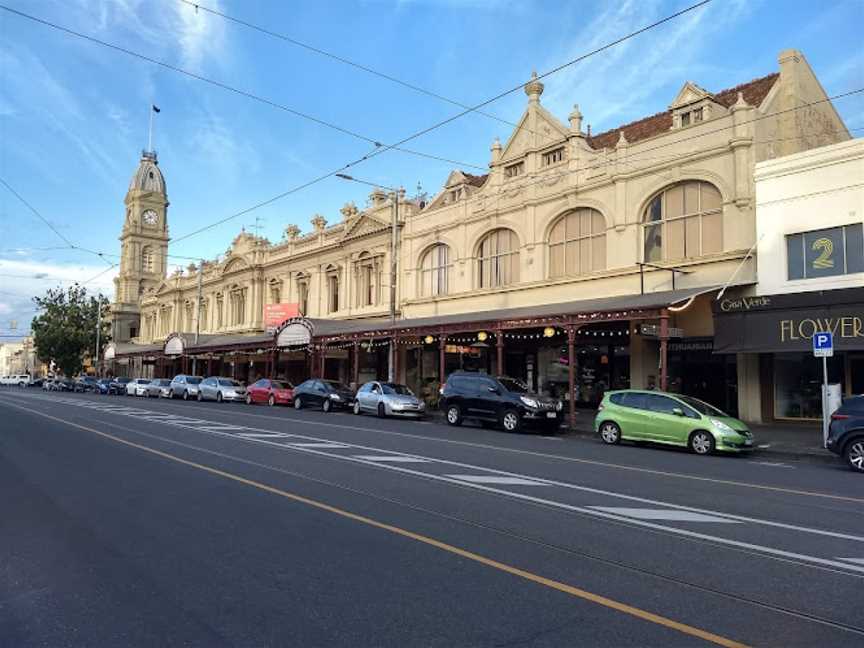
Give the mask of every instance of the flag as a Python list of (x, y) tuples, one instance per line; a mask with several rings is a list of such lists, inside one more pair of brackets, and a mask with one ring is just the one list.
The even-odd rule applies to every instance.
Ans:
[(160, 108), (153, 104), (152, 106), (152, 110), (156, 113), (157, 113), (161, 112)]

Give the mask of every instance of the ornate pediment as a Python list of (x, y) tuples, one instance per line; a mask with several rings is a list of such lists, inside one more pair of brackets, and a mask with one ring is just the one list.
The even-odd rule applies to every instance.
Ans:
[(244, 258), (237, 256), (230, 256), (225, 262), (222, 269), (222, 273), (225, 274), (244, 270), (249, 268), (250, 264)]
[(353, 222), (349, 224), (341, 239), (342, 241), (359, 238), (367, 235), (387, 230), (389, 229), (389, 224), (370, 216), (366, 213), (361, 213)]
[(530, 104), (503, 149), (501, 160), (507, 160), (519, 157), (529, 150), (551, 145), (556, 142), (563, 141), (568, 137), (569, 131), (555, 117), (539, 104)]
[(707, 98), (712, 98), (712, 94), (688, 80), (678, 93), (670, 106), (671, 111)]

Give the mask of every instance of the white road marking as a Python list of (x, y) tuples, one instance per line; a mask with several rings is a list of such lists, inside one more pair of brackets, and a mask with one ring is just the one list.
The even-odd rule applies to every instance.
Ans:
[(851, 558), (845, 557), (847, 558), (840, 557), (839, 560), (843, 560), (849, 562), (851, 562), (864, 565), (864, 558)]
[[(242, 437), (257, 438), (272, 438), (276, 437), (287, 438), (293, 436), (285, 433), (271, 432), (264, 433), (252, 432), (238, 432), (237, 435)], [(247, 429), (245, 428), (233, 428), (236, 429)]]
[(639, 508), (590, 506), (591, 509), (614, 513), (645, 520), (661, 520), (695, 522), (713, 522), (739, 524), (738, 521), (689, 511)]
[(445, 476), (452, 479), (478, 484), (518, 485), (546, 486), (551, 485), (537, 480), (518, 477), (508, 477), (480, 475), (450, 474)]
[(369, 461), (380, 462), (412, 463), (431, 463), (429, 460), (415, 457), (398, 455), (353, 455), (353, 458)]
[(794, 467), (784, 463), (780, 462), (756, 461), (748, 461), (748, 463), (753, 464), (762, 465), (772, 467), (786, 468), (793, 469)]
[(288, 447), (300, 449), (342, 449), (352, 447), (356, 447), (351, 445), (322, 441), (317, 442), (301, 443), (295, 443), (293, 442), (285, 445)]

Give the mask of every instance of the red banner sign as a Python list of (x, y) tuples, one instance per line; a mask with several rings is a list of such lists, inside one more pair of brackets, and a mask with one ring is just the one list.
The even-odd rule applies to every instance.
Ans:
[(277, 303), (275, 304), (265, 304), (263, 316), (265, 329), (270, 330), (274, 330), (286, 320), (299, 316), (299, 303)]

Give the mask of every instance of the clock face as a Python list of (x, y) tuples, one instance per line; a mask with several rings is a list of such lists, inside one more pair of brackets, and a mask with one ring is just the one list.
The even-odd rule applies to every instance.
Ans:
[(143, 222), (148, 225), (155, 225), (158, 217), (156, 212), (152, 210), (146, 210), (142, 215)]

